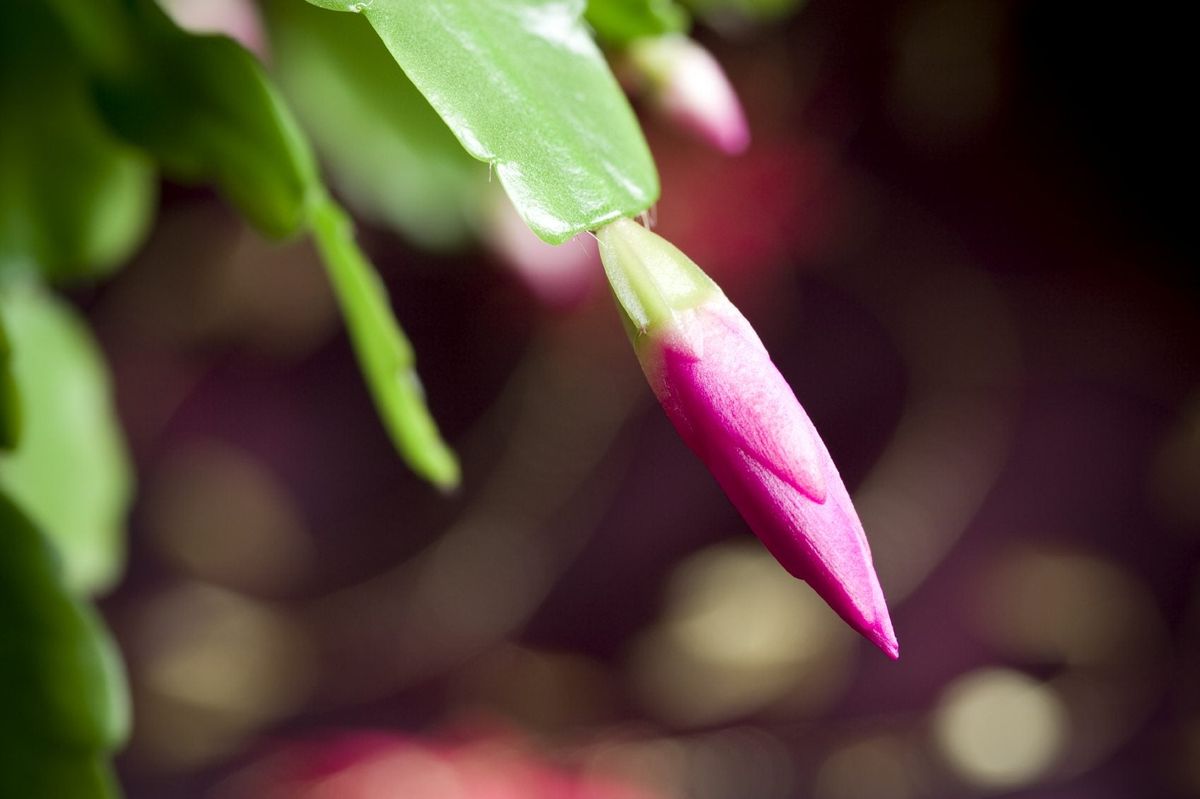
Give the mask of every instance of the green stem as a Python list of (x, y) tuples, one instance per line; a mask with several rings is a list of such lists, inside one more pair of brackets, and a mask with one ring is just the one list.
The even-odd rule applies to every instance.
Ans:
[(393, 315), (385, 289), (373, 267), (355, 242), (352, 223), (347, 214), (329, 196), (321, 196), (312, 206), (311, 231), (323, 260), (343, 315), (351, 341), (378, 411), (398, 451), (414, 471), (443, 490), (453, 489), (459, 484), (460, 472), (456, 456), (443, 440), (425, 403), (424, 393), (416, 371), (414, 350)]
[(715, 294), (720, 294), (720, 289), (695, 263), (669, 242), (629, 219), (621, 218), (610, 223), (596, 231), (602, 262), (610, 285), (622, 311), (627, 330), (635, 341), (655, 329), (669, 327), (676, 323), (676, 313), (696, 307)]

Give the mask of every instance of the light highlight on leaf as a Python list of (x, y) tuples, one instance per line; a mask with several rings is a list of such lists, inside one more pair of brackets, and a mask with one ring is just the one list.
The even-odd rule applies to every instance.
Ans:
[(641, 213), (657, 199), (659, 187), (652, 159), (630, 107), (581, 20), (583, 0), (447, 0), (431, 3), (398, 0), (323, 0), (316, 5), (363, 13), (406, 74), (435, 108), (471, 155), (489, 162), (525, 222), (543, 239), (555, 244), (620, 217)]

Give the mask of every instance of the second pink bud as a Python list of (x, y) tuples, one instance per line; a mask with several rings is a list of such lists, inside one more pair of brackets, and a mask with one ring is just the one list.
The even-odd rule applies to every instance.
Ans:
[(626, 54), (627, 71), (636, 91), (640, 91), (652, 105), (674, 123), (720, 151), (731, 155), (743, 152), (750, 144), (750, 133), (742, 107), (732, 86), (720, 65), (707, 50), (686, 36), (676, 34), (636, 40), (630, 45)]

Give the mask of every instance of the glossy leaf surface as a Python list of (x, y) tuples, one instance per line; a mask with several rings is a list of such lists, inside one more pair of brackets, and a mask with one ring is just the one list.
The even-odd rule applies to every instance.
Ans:
[(0, 290), (0, 310), (12, 349), (11, 364), (21, 407), (21, 439), (15, 451), (0, 453), (0, 484), (46, 534), (62, 556), (65, 582), (76, 592), (94, 592), (109, 587), (120, 574), (124, 551), (124, 523), (132, 488), (131, 468), (113, 406), (106, 364), (84, 321), (65, 302), (34, 286), (16, 285)]
[(94, 612), (72, 596), (61, 581), (56, 556), (31, 521), (0, 491), (0, 707), (0, 797), (98, 799), (120, 795), (106, 756), (127, 736), (129, 719), (127, 691), (120, 661), (115, 648)]
[(640, 213), (657, 199), (659, 187), (652, 159), (631, 109), (581, 19), (583, 0), (444, 0), (430, 3), (405, 0), (321, 0), (317, 5), (359, 12), (367, 18), (404, 72), (438, 112), (471, 155), (489, 162), (524, 220), (543, 239), (555, 244), (616, 218)]

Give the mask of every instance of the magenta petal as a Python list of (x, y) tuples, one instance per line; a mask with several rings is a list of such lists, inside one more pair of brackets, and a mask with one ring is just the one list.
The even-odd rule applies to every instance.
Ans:
[[(730, 304), (712, 302), (681, 315), (679, 330), (662, 337), (662, 377), (668, 385), (688, 388), (675, 396), (677, 427), (686, 440), (691, 436), (690, 422), (681, 427), (678, 421), (704, 419), (704, 429), (716, 432), (717, 436), (818, 504), (826, 500), (825, 476), (820, 466), (820, 443), (791, 389), (772, 363), (752, 327)], [(704, 441), (687, 441), (699, 453)]]
[(823, 442), (748, 322), (703, 272), (671, 243), (628, 220), (618, 220), (597, 232), (603, 263), (646, 378), (684, 441), (704, 461), (752, 529), (790, 573), (809, 582), (837, 613), (894, 659), (899, 649), (863, 530), (844, 485)]
[(895, 659), (898, 646), (865, 534), (843, 482), (822, 440), (747, 321), (720, 295), (694, 309), (679, 313), (670, 330), (653, 331), (638, 349), (644, 368), (668, 415), (687, 444), (703, 460), (756, 535), (790, 573), (808, 582), (848, 623)]

